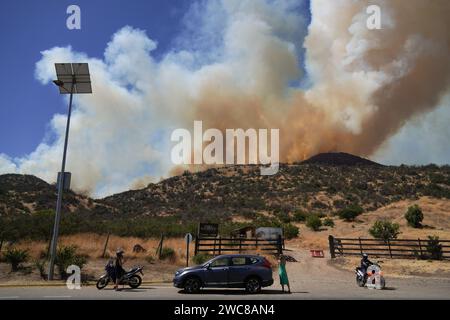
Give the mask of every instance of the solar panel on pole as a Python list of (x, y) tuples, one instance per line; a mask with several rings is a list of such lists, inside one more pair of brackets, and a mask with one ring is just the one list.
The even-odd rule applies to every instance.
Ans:
[(64, 189), (65, 181), (65, 177), (70, 175), (65, 170), (65, 166), (67, 150), (72, 104), (72, 100), (73, 94), (83, 94), (92, 93), (91, 82), (90, 77), (89, 68), (87, 63), (56, 63), (55, 67), (57, 78), (54, 82), (59, 88), (61, 94), (70, 94), (68, 114), (66, 128), (61, 173), (58, 179), (58, 194), (56, 208), (55, 220), (51, 245), (49, 267), (49, 280), (53, 280), (54, 268), (55, 262), (60, 219), (61, 215), (62, 196)]
[(87, 63), (56, 63), (55, 67), (57, 75), (57, 79), (63, 83), (63, 85), (59, 86), (61, 94), (71, 94), (72, 83), (74, 85), (73, 90), (73, 94), (83, 94), (92, 93), (91, 82), (90, 77), (89, 68)]

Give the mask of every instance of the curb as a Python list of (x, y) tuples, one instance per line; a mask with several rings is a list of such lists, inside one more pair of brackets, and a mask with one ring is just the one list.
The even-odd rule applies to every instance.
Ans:
[[(65, 282), (53, 283), (48, 283), (45, 282), (41, 283), (27, 283), (29, 284), (24, 283), (4, 284), (0, 284), (0, 289), (2, 288), (19, 287), (65, 287), (66, 283)], [(156, 284), (168, 284), (173, 282), (171, 281), (166, 280), (166, 281), (161, 280), (159, 281), (143, 281), (142, 283), (143, 285)], [(81, 286), (95, 286), (97, 282), (90, 281), (86, 283), (82, 283)]]

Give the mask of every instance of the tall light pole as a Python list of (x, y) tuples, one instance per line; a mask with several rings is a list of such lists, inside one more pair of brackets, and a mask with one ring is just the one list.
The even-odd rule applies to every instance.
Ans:
[(66, 180), (66, 174), (65, 169), (67, 150), (69, 131), (72, 106), (73, 94), (88, 93), (92, 93), (92, 92), (88, 63), (56, 63), (55, 67), (57, 75), (57, 80), (52, 81), (59, 87), (61, 94), (70, 94), (69, 103), (69, 107), (66, 127), (62, 162), (60, 174), (58, 176), (58, 189), (55, 219), (50, 250), (50, 256), (48, 276), (48, 280), (53, 280), (58, 237), (59, 231), (59, 227), (61, 216), (62, 198), (64, 189), (68, 187), (65, 186)]

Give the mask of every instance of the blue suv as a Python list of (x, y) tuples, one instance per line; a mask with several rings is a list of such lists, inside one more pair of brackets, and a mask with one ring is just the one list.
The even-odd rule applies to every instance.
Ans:
[(272, 268), (270, 262), (264, 257), (256, 255), (243, 255), (220, 255), (208, 261), (202, 265), (180, 269), (175, 274), (173, 281), (174, 286), (178, 288), (183, 288), (186, 293), (197, 293), (202, 287), (227, 288), (245, 288), (248, 293), (258, 293), (262, 287), (267, 287), (273, 285)]

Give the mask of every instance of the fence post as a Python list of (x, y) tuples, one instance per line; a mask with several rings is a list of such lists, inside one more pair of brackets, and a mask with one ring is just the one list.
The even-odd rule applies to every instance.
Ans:
[(107, 250), (107, 246), (109, 241), (110, 235), (110, 233), (108, 233), (105, 243), (102, 255), (102, 258), (105, 258), (106, 250)]
[(387, 239), (388, 247), (391, 260), (392, 258), (392, 254), (390, 242), (390, 239)]
[(199, 243), (199, 236), (197, 235), (195, 239), (195, 244), (194, 255), (197, 255), (198, 251)]
[(330, 234), (328, 238), (329, 242), (329, 246), (330, 254), (331, 258), (335, 258), (335, 244), (334, 237), (331, 235)]
[(418, 238), (419, 247), (420, 253), (420, 258), (424, 257), (423, 256), (423, 254), (421, 242), (420, 238)]
[(157, 249), (158, 257), (158, 259), (161, 259), (162, 250), (163, 248), (164, 234), (161, 234), (161, 237), (160, 242)]
[(239, 238), (239, 253), (241, 253), (242, 245), (242, 238)]
[(282, 242), (282, 238), (281, 235), (278, 235), (277, 244), (278, 254), (281, 254), (279, 255), (283, 254)]
[(213, 252), (213, 256), (215, 256), (216, 252), (216, 239), (218, 238), (214, 238)]
[(359, 242), (360, 250), (361, 256), (363, 253), (362, 242), (360, 237), (358, 238)]
[(221, 247), (222, 245), (221, 236), (219, 236), (219, 255), (221, 255)]

